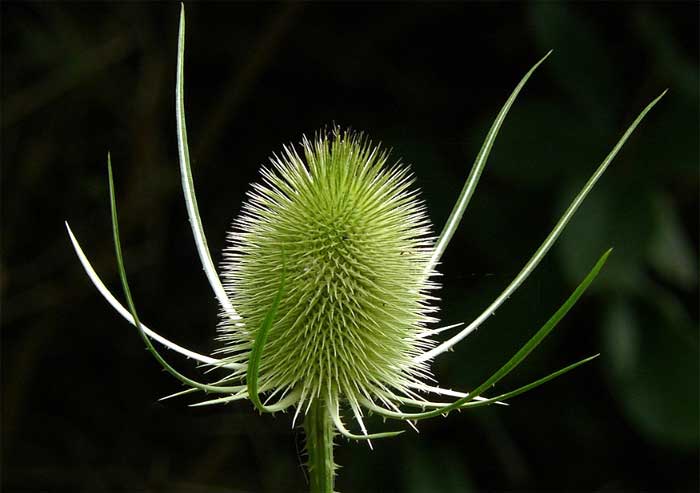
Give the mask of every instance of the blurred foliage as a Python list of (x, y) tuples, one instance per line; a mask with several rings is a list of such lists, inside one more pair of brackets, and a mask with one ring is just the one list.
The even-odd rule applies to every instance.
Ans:
[[(194, 171), (203, 220), (216, 260), (229, 224), (262, 163), (284, 144), (334, 122), (365, 131), (412, 165), (436, 228), (445, 220), (492, 118), (518, 79), (549, 48), (556, 51), (527, 86), (504, 125), (468, 214), (444, 258), (441, 315), (447, 323), (470, 319), (509, 282), (622, 131), (644, 105), (668, 86), (670, 92), (637, 131), (536, 273), (486, 325), (433, 366), (442, 385), (466, 390), (503, 362), (549, 315), (607, 247), (616, 248), (602, 276), (553, 337), (502, 386), (514, 387), (585, 355), (603, 352), (597, 362), (504, 407), (477, 410), (421, 424), (420, 432), (376, 444), (375, 451), (339, 440), (340, 491), (615, 490), (698, 490), (698, 181), (698, 5), (693, 3), (574, 4), (538, 2), (529, 4), (188, 4), (186, 95)], [(199, 267), (179, 189), (173, 110), (177, 8), (176, 4), (2, 3), (1, 99), (2, 163), (2, 482), (7, 491), (303, 491), (303, 438), (287, 416), (259, 417), (247, 403), (206, 410), (186, 408), (187, 400), (158, 403), (155, 399), (178, 389), (145, 354), (135, 333), (98, 297), (74, 257), (61, 222), (67, 217), (107, 285), (118, 288), (109, 227), (105, 154), (113, 153), (125, 249), (134, 294), (146, 320), (170, 338), (204, 352), (212, 350), (217, 307)]]

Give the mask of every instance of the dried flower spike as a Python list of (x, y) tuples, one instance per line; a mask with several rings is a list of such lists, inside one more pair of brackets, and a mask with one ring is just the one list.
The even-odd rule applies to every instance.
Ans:
[[(481, 396), (519, 364), (544, 339), (573, 306), (600, 271), (610, 252), (606, 251), (570, 297), (508, 362), (468, 394), (429, 385), (430, 361), (476, 330), (525, 280), (550, 249), (562, 230), (641, 120), (666, 92), (651, 102), (633, 122), (576, 197), (539, 248), (505, 290), (472, 322), (441, 344), (433, 337), (463, 324), (431, 328), (436, 323), (435, 270), (469, 203), (503, 120), (524, 84), (549, 53), (530, 69), (511, 94), (492, 125), (452, 213), (440, 235), (435, 237), (408, 168), (398, 163), (388, 165), (389, 154), (359, 134), (337, 128), (302, 141), (302, 154), (289, 145), (262, 170), (263, 183), (255, 184), (229, 236), (220, 279), (209, 252), (197, 206), (189, 159), (184, 111), (184, 6), (181, 12), (177, 66), (176, 113), (182, 185), (194, 238), (206, 275), (221, 306), (219, 357), (209, 357), (181, 347), (152, 331), (140, 321), (129, 288), (120, 245), (111, 162), (108, 156), (110, 198), (116, 257), (128, 310), (109, 292), (91, 266), (67, 223), (68, 233), (80, 261), (97, 289), (124, 318), (137, 327), (144, 341), (161, 366), (190, 388), (171, 397), (200, 390), (224, 395), (195, 405), (206, 405), (249, 399), (262, 412), (275, 412), (291, 408), (304, 416), (312, 491), (330, 492), (334, 486), (333, 437), (337, 431), (348, 438), (366, 440), (397, 435), (401, 430), (369, 434), (364, 424), (362, 409), (390, 418), (411, 422), (450, 413), (454, 410), (498, 403), (532, 389), (597, 357), (593, 355), (515, 390), (487, 398)], [(151, 339), (184, 355), (227, 372), (224, 377), (212, 383), (200, 383), (181, 374), (162, 358)], [(342, 422), (341, 411), (348, 410), (357, 422), (361, 433), (350, 432)], [(432, 402), (425, 397), (428, 393), (458, 398), (452, 402)], [(422, 412), (405, 412), (406, 407), (420, 408)], [(268, 396), (265, 404), (260, 397), (264, 392)]]

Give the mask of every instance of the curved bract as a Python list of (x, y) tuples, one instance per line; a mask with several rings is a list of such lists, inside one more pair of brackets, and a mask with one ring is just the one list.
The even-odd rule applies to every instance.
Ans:
[[(87, 274), (105, 299), (135, 327), (159, 365), (189, 388), (166, 398), (202, 391), (225, 395), (193, 405), (210, 405), (249, 399), (260, 412), (276, 412), (294, 408), (294, 420), (302, 413), (307, 431), (313, 490), (330, 491), (333, 483), (332, 438), (336, 431), (347, 438), (367, 440), (395, 436), (402, 431), (368, 432), (363, 421), (363, 410), (409, 422), (444, 415), (454, 410), (500, 403), (547, 382), (597, 357), (593, 355), (512, 391), (488, 398), (481, 395), (517, 367), (553, 330), (597, 276), (611, 252), (605, 252), (567, 300), (515, 355), (483, 383), (467, 394), (427, 384), (431, 360), (451, 348), (481, 325), (532, 273), (637, 126), (665, 92), (648, 104), (618, 141), (517, 276), (477, 318), (441, 344), (434, 340), (441, 332), (463, 324), (436, 327), (435, 268), (452, 238), (473, 194), (504, 119), (528, 79), (549, 53), (529, 70), (506, 101), (489, 132), (448, 221), (438, 237), (432, 236), (432, 228), (406, 165), (388, 164), (389, 154), (360, 135), (336, 128), (302, 141), (302, 154), (290, 145), (272, 159), (270, 168), (262, 169), (262, 183), (255, 184), (227, 240), (221, 279), (213, 266), (196, 200), (188, 150), (184, 106), (184, 6), (180, 22), (177, 68), (176, 113), (182, 186), (193, 234), (202, 265), (223, 312), (219, 328), (220, 358), (205, 356), (175, 344), (142, 324), (130, 293), (120, 242), (111, 163), (108, 156), (110, 201), (117, 264), (128, 309), (118, 302), (98, 277), (66, 222), (69, 237)], [(156, 349), (150, 339), (227, 374), (208, 384), (182, 375)], [(350, 411), (361, 432), (350, 431), (343, 423), (342, 412)], [(431, 393), (457, 398), (452, 402), (432, 402), (424, 396)], [(421, 412), (404, 412), (405, 405), (429, 410)], [(324, 439), (330, 450), (315, 449)]]

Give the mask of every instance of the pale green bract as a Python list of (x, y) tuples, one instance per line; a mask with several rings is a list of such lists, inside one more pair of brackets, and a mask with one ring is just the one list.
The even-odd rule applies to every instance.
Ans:
[[(79, 258), (93, 284), (118, 313), (138, 328), (143, 340), (160, 365), (190, 388), (169, 397), (200, 391), (224, 395), (193, 405), (208, 405), (248, 399), (262, 412), (276, 412), (291, 408), (304, 417), (312, 491), (333, 491), (335, 465), (332, 454), (333, 435), (338, 432), (350, 439), (368, 440), (401, 434), (401, 430), (369, 434), (363, 422), (363, 410), (408, 423), (449, 413), (453, 410), (499, 403), (536, 387), (597, 357), (593, 355), (515, 390), (488, 398), (481, 396), (517, 366), (553, 330), (598, 274), (611, 251), (605, 252), (579, 286), (541, 328), (506, 364), (468, 394), (430, 385), (430, 361), (476, 330), (525, 280), (537, 266), (632, 132), (665, 91), (639, 114), (576, 197), (552, 230), (515, 278), (475, 320), (441, 343), (435, 342), (439, 333), (463, 324), (432, 328), (437, 321), (436, 268), (468, 205), (504, 118), (529, 77), (551, 52), (530, 69), (507, 100), (490, 129), (452, 213), (439, 236), (435, 236), (407, 165), (388, 162), (389, 154), (359, 134), (336, 128), (302, 140), (301, 155), (294, 146), (285, 146), (262, 171), (262, 183), (255, 184), (229, 234), (220, 277), (211, 259), (196, 201), (190, 164), (184, 110), (184, 6), (181, 12), (177, 65), (176, 114), (182, 185), (194, 239), (206, 276), (221, 307), (218, 341), (222, 344), (215, 358), (178, 346), (141, 323), (129, 290), (120, 242), (111, 160), (108, 165), (115, 251), (127, 309), (110, 293), (92, 267), (67, 223), (68, 233)], [(181, 374), (162, 358), (151, 339), (185, 356), (228, 373), (213, 383), (200, 383)], [(355, 418), (361, 433), (350, 432), (342, 422), (342, 413), (347, 410)], [(426, 398), (428, 393), (457, 398), (454, 402), (434, 402)], [(407, 405), (423, 412), (405, 412)]]

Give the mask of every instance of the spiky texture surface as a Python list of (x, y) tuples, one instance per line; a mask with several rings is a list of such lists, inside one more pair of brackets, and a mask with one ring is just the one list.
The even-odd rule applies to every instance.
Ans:
[(436, 286), (426, 271), (433, 243), (429, 221), (408, 168), (398, 163), (387, 167), (388, 153), (362, 137), (336, 129), (329, 135), (322, 133), (311, 142), (303, 138), (303, 159), (293, 147), (284, 147), (283, 155), (271, 158), (272, 168), (262, 170), (263, 182), (255, 184), (234, 224), (224, 253), (223, 284), (244, 325), (237, 325), (222, 316), (220, 336), (227, 362), (246, 362), (254, 337), (278, 289), (283, 268), (287, 286), (261, 359), (259, 383), (261, 389), (281, 392), (301, 390), (300, 405), (318, 397), (348, 399), (354, 408), (360, 395), (387, 400), (395, 391), (405, 393), (408, 385), (427, 373), (427, 367), (412, 360), (432, 343), (424, 335), (435, 310), (430, 293)]

